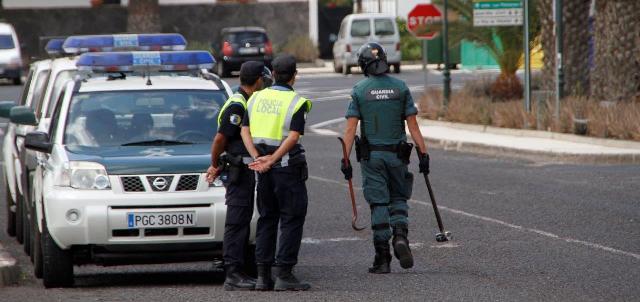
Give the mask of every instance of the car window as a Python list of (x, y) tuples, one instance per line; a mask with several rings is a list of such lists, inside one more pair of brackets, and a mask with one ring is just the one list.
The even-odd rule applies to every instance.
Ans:
[(351, 36), (356, 37), (370, 36), (370, 21), (368, 20), (355, 20), (352, 22), (351, 29)]
[(41, 117), (41, 108), (44, 94), (46, 87), (50, 75), (50, 71), (48, 68), (47, 70), (43, 70), (39, 72), (36, 78), (33, 95), (31, 102), (31, 107), (37, 115), (37, 119)]
[(341, 24), (340, 30), (339, 33), (339, 38), (344, 39), (346, 34), (347, 21), (345, 18)]
[(380, 36), (387, 35), (394, 35), (395, 31), (393, 23), (390, 19), (376, 19), (374, 22), (375, 34)]
[(11, 49), (15, 48), (15, 44), (11, 35), (0, 35), (0, 49)]
[(236, 32), (227, 34), (226, 40), (232, 43), (240, 44), (251, 43), (264, 43), (268, 40), (265, 34), (261, 32), (254, 32), (248, 31), (246, 32)]
[(28, 94), (31, 83), (33, 80), (34, 74), (34, 70), (30, 69), (29, 73), (28, 73), (26, 82), (23, 87), (21, 97), (19, 101), (19, 105), (24, 106), (27, 102)]
[(64, 99), (65, 89), (63, 89), (60, 93), (56, 103), (57, 105), (53, 114), (53, 119), (52, 117), (49, 131), (50, 137), (52, 141), (56, 141), (54, 139), (58, 132), (58, 128), (60, 116), (60, 112), (62, 109), (62, 100)]
[(226, 93), (222, 90), (146, 90), (144, 91), (114, 91), (84, 92), (75, 94), (72, 98), (64, 134), (64, 143), (70, 148), (99, 147), (110, 147), (159, 140), (167, 140), (194, 143), (209, 143), (217, 130), (217, 116), (226, 99)]
[(60, 92), (64, 87), (67, 82), (72, 79), (76, 72), (75, 70), (66, 70), (58, 73), (54, 81), (54, 82), (46, 112), (46, 117), (51, 117), (53, 109), (56, 105), (55, 101), (58, 96)]

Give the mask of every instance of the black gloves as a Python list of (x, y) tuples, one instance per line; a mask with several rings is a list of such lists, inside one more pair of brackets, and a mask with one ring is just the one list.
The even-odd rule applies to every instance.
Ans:
[(352, 179), (352, 173), (353, 175), (352, 167), (350, 163), (350, 159), (345, 162), (344, 160), (341, 160), (341, 170), (344, 175), (345, 179), (348, 180)]
[(430, 170), (429, 171), (430, 160), (429, 155), (426, 153), (424, 153), (419, 155), (419, 172), (424, 174), (427, 175), (429, 174)]

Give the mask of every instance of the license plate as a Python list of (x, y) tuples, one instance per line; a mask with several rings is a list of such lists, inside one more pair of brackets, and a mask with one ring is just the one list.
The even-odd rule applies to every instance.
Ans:
[(257, 54), (259, 53), (259, 49), (256, 47), (251, 47), (247, 48), (241, 48), (239, 49), (239, 53), (244, 55), (247, 54)]
[(159, 228), (174, 227), (195, 226), (196, 222), (196, 217), (195, 212), (159, 212), (155, 213), (127, 213), (127, 220), (128, 228)]

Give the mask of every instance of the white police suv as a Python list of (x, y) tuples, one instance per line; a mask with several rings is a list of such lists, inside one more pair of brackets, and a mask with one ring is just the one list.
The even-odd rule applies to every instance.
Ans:
[[(80, 75), (65, 85), (53, 113), (49, 130), (27, 133), (26, 147), (47, 155), (39, 160), (40, 180), (34, 180), (37, 223), (42, 234), (43, 282), (46, 288), (73, 285), (73, 266), (88, 263), (107, 265), (212, 260), (221, 257), (225, 215), (224, 190), (221, 183), (208, 184), (205, 171), (210, 163), (210, 143), (216, 131), (216, 116), (230, 93), (229, 85), (205, 71), (213, 66), (214, 60), (208, 52), (194, 51), (85, 53), (77, 59)], [(255, 216), (249, 241), (255, 238)]]

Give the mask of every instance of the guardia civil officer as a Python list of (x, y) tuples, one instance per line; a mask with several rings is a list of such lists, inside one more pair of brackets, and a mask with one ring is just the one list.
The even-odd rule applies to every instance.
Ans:
[[(256, 290), (308, 290), (310, 285), (299, 281), (292, 273), (293, 267), (297, 264), (308, 200), (305, 182), (308, 176), (305, 152), (298, 139), (304, 134), (306, 114), (311, 110), (311, 102), (294, 91), (293, 87), (297, 72), (295, 59), (289, 55), (280, 55), (272, 61), (275, 85), (256, 93), (249, 100), (247, 112), (243, 120), (242, 137), (248, 151), (255, 161), (248, 166), (258, 172), (257, 197), (257, 206), (260, 216), (258, 221), (256, 239), (256, 260), (258, 272)], [(271, 271), (273, 265), (276, 272), (275, 285), (272, 280)], [(278, 239), (278, 226), (281, 231)]]
[(243, 272), (244, 267), (253, 265), (253, 263), (244, 263), (244, 255), (254, 252), (247, 249), (251, 219), (253, 214), (254, 202), (255, 173), (246, 166), (252, 160), (245, 148), (240, 134), (242, 122), (247, 106), (247, 100), (256, 91), (271, 84), (271, 75), (262, 62), (250, 61), (243, 63), (240, 70), (240, 86), (236, 94), (232, 95), (222, 107), (218, 116), (218, 131), (211, 146), (211, 165), (208, 170), (208, 179), (211, 183), (219, 173), (226, 189), (226, 203), (227, 207), (223, 243), (223, 253), (226, 275), (224, 290), (254, 290), (256, 281)]
[[(369, 269), (369, 273), (389, 273), (391, 259), (389, 240), (393, 237), (394, 254), (399, 259), (401, 267), (406, 269), (413, 267), (413, 259), (408, 240), (408, 208), (407, 201), (412, 195), (413, 176), (407, 168), (413, 144), (406, 143), (405, 122), (413, 139), (420, 151), (419, 162), (420, 172), (428, 173), (429, 159), (424, 141), (416, 120), (417, 110), (409, 90), (404, 82), (387, 75), (389, 68), (385, 51), (379, 43), (367, 43), (358, 50), (358, 62), (366, 78), (355, 85), (352, 92), (352, 99), (346, 113), (347, 122), (344, 139), (349, 154), (355, 140), (357, 157), (361, 164), (364, 196), (370, 205), (375, 255), (373, 266)], [(352, 165), (348, 162), (341, 162), (341, 169), (347, 179), (352, 179)], [(360, 137), (355, 137), (358, 124), (360, 122)]]

